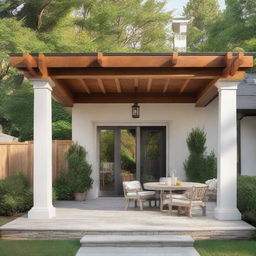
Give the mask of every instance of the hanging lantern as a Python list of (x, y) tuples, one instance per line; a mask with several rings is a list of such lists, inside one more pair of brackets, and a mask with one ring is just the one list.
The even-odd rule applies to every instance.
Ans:
[(139, 118), (140, 116), (140, 105), (139, 107), (138, 103), (134, 103), (132, 106), (132, 118)]

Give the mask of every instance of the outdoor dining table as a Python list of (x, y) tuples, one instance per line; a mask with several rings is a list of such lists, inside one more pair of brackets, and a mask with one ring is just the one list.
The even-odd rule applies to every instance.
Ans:
[(179, 182), (180, 184), (178, 185), (174, 185), (164, 184), (160, 182), (149, 182), (143, 184), (145, 190), (153, 190), (160, 191), (160, 210), (163, 211), (163, 203), (162, 205), (164, 193), (166, 191), (170, 191), (168, 192), (172, 193), (172, 191), (185, 191), (193, 187), (206, 187), (207, 185), (203, 183), (187, 182)]

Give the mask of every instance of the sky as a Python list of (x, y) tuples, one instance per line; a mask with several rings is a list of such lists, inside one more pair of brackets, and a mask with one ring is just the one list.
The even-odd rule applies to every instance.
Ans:
[[(167, 4), (166, 6), (168, 10), (175, 10), (174, 15), (178, 15), (177, 16), (181, 15), (183, 10), (183, 6), (189, 1), (187, 0), (167, 0)], [(224, 9), (225, 7), (225, 0), (218, 0), (220, 4), (221, 9)]]

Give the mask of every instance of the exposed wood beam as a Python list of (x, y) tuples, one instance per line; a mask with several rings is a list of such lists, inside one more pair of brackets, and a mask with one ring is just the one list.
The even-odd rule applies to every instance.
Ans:
[(239, 68), (243, 63), (244, 59), (244, 54), (243, 52), (239, 52), (234, 61), (232, 64), (230, 72), (231, 77), (232, 75), (233, 77), (238, 70)]
[(134, 81), (134, 87), (138, 88), (139, 84), (139, 82), (138, 78), (135, 78)]
[(164, 93), (166, 93), (168, 89), (169, 85), (170, 79), (166, 79), (166, 81), (164, 85), (163, 92)]
[(213, 79), (215, 80), (211, 80), (208, 84), (199, 94), (196, 101), (196, 107), (203, 107), (209, 104), (218, 94), (217, 89), (215, 85), (218, 80), (219, 79)]
[(188, 94), (181, 96), (168, 93), (164, 94), (160, 93), (149, 93), (151, 94), (139, 93), (136, 94), (132, 93), (123, 93), (121, 94), (116, 93), (112, 94), (107, 94), (103, 96), (102, 94), (80, 95), (81, 94), (75, 95), (74, 102), (77, 103), (133, 103), (137, 101), (141, 103), (195, 103), (196, 99), (194, 94)]
[(89, 88), (84, 79), (79, 79), (83, 87), (88, 94), (90, 94), (91, 93)]
[(171, 59), (171, 66), (175, 66), (177, 64), (178, 58), (178, 52), (173, 52)]
[(147, 92), (150, 92), (151, 91), (152, 83), (153, 79), (151, 78), (149, 78), (148, 81), (147, 88)]
[(53, 81), (55, 85), (53, 88), (52, 94), (55, 99), (61, 104), (66, 107), (72, 107), (73, 105), (73, 96), (71, 92), (67, 91), (68, 90), (64, 88), (62, 83), (59, 81), (55, 79), (53, 79)]
[(104, 95), (105, 93), (106, 95), (106, 90), (103, 83), (102, 79), (98, 78), (97, 79), (97, 80), (99, 87)]
[(122, 91), (120, 81), (118, 78), (115, 78), (115, 83), (117, 90), (118, 93), (121, 93)]
[(99, 66), (103, 66), (103, 53), (102, 52), (98, 52), (97, 57), (97, 59)]
[(156, 78), (163, 79), (161, 78), (183, 79), (212, 79), (217, 78), (221, 76), (223, 71), (221, 68), (215, 69), (197, 69), (195, 68), (191, 69), (161, 68), (156, 69), (154, 68), (127, 69), (111, 68), (70, 68), (68, 69), (49, 69), (49, 75), (56, 78), (60, 79), (64, 79), (81, 78), (95, 79), (95, 77), (100, 77), (108, 79), (113, 79), (117, 77), (127, 79), (152, 78)]
[[(176, 61), (176, 54), (173, 56), (168, 55), (162, 56), (104, 56), (99, 53), (98, 55), (82, 56), (46, 56), (46, 60), (48, 68), (70, 68), (74, 67), (78, 68), (93, 67), (98, 67), (103, 59), (104, 61), (103, 66), (111, 68), (112, 67), (127, 67), (131, 68), (142, 67), (170, 67), (170, 57), (174, 65)], [(207, 67), (226, 68), (226, 61), (225, 63), (226, 56), (183, 56), (179, 55), (178, 60), (175, 67), (184, 68), (198, 68), (202, 67), (203, 68)], [(23, 62), (23, 56), (11, 56), (11, 66), (18, 68), (25, 68), (26, 66)], [(244, 62), (240, 67), (249, 68), (253, 66), (253, 56), (244, 56)], [(36, 68), (37, 66), (37, 62), (31, 67)], [(37, 55), (33, 57), (37, 60)]]
[(227, 52), (227, 53), (224, 60), (225, 62), (225, 66), (226, 66), (224, 70), (223, 71), (222, 77), (223, 75), (223, 77), (227, 77), (229, 75), (233, 60), (233, 53), (231, 52)]
[(46, 62), (46, 58), (44, 54), (43, 53), (39, 53), (38, 60), (38, 67), (42, 76), (42, 78), (48, 78), (48, 70)]
[(34, 77), (38, 76), (38, 75), (33, 68), (34, 67), (38, 66), (37, 65), (37, 64), (33, 57), (28, 53), (23, 53), (23, 60), (25, 64), (25, 66), (30, 75)]
[(186, 81), (185, 79), (185, 81), (181, 88), (180, 89), (179, 94), (182, 94), (188, 85), (190, 81), (188, 78)]

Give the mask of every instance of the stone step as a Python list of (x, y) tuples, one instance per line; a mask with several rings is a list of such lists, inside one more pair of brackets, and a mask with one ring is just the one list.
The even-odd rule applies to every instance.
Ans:
[(80, 241), (82, 247), (192, 247), (194, 242), (191, 236), (185, 235), (85, 235)]
[(126, 256), (200, 256), (198, 252), (192, 247), (137, 247), (81, 247), (77, 253), (76, 256), (121, 256), (119, 255)]

